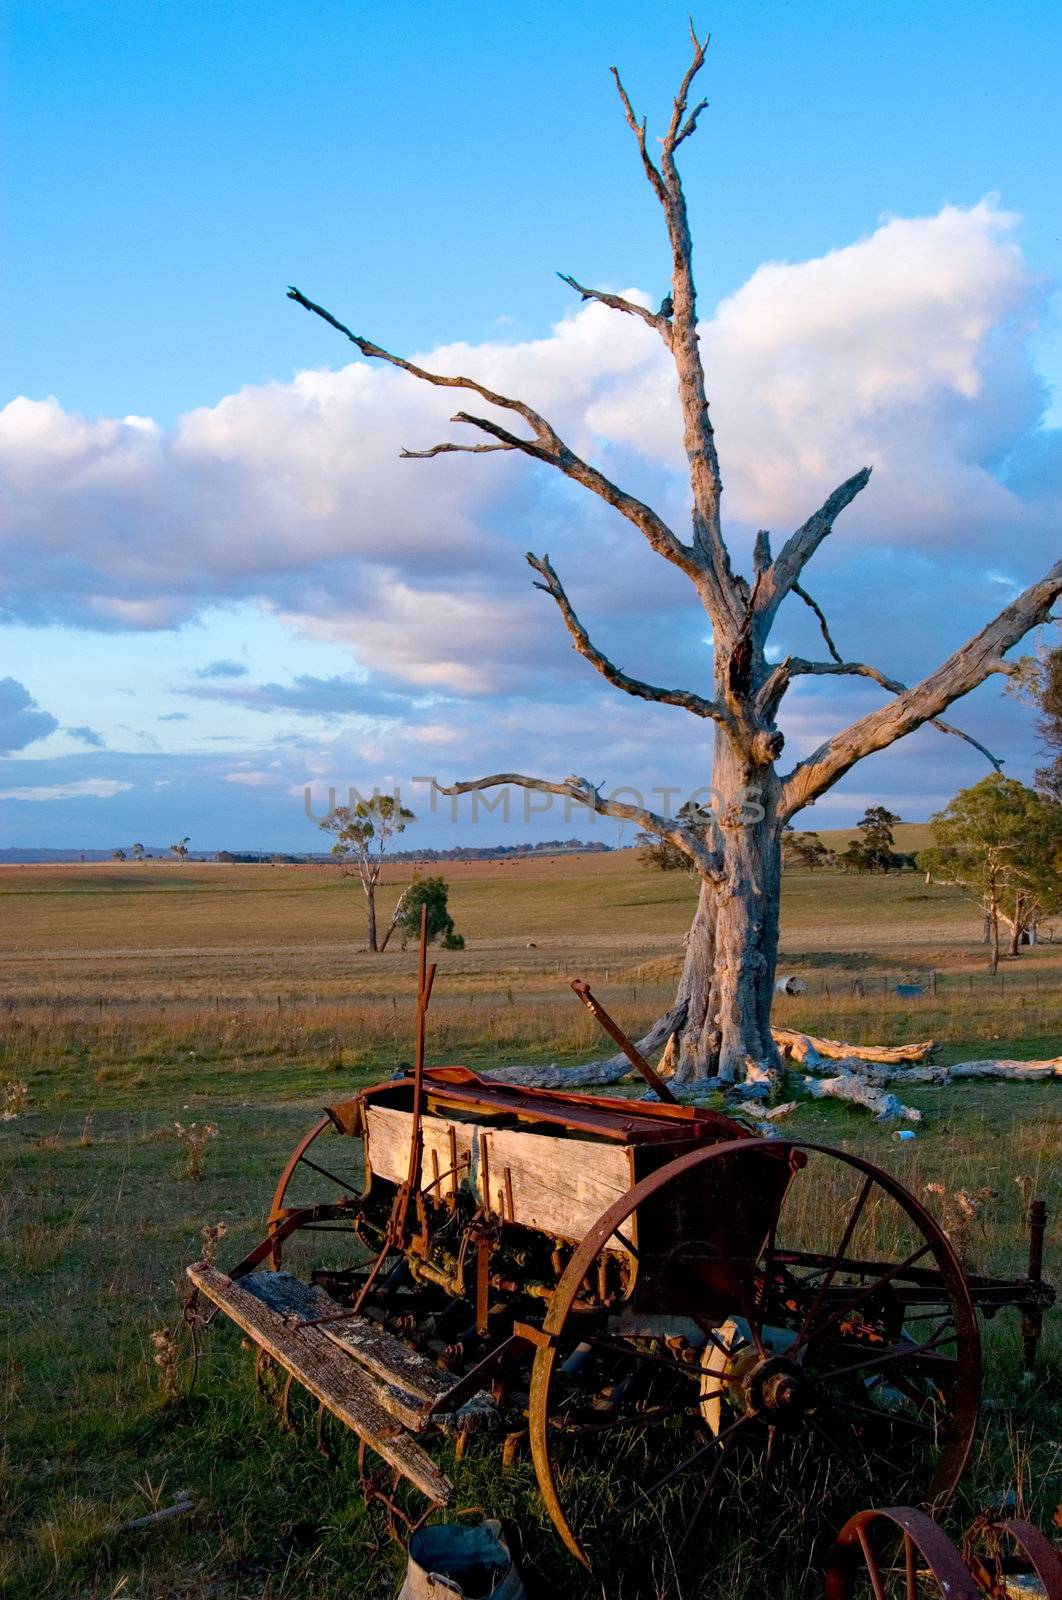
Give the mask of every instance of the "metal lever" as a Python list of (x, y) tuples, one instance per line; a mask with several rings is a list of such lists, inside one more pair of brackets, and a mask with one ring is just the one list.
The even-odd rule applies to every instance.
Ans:
[(677, 1106), (679, 1102), (662, 1078), (604, 1009), (583, 980), (573, 979), (570, 986), (602, 1028), (618, 1045), (662, 1102)]

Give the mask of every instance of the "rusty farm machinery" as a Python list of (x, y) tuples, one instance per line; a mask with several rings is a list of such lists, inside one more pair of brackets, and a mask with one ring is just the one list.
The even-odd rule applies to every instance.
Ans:
[(679, 1105), (582, 983), (572, 986), (654, 1086), (655, 1102), (520, 1088), (457, 1066), (425, 1066), (425, 1018), (434, 975), (421, 947), (415, 1067), (329, 1108), (298, 1143), (279, 1177), (263, 1241), (226, 1274), (209, 1262), (189, 1268), (191, 1283), (288, 1375), (361, 1438), (362, 1485), (398, 1514), (402, 1481), (420, 1491), (423, 1515), (452, 1503), (453, 1487), (430, 1442), (491, 1434), (506, 1458), (528, 1445), (544, 1507), (571, 1556), (590, 1566), (665, 1538), (676, 1566), (696, 1560), (729, 1493), (768, 1503), (779, 1485), (797, 1486), (803, 1513), (836, 1529), (861, 1503), (942, 1507), (958, 1483), (972, 1446), (982, 1393), (978, 1313), (1020, 1310), (1027, 1366), (1033, 1365), (1043, 1312), (1055, 1297), (1041, 1275), (1045, 1206), (1033, 1202), (1028, 1273), (1011, 1281), (967, 1273), (935, 1217), (888, 1171), (844, 1149), (759, 1135), (720, 1111)]

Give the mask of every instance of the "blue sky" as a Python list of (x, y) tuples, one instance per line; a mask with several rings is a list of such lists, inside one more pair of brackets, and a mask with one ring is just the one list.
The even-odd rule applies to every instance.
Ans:
[[(658, 128), (688, 55), (682, 6), (273, 4), (8, 3), (3, 57), (5, 334), (0, 358), (0, 482), (0, 680), (11, 679), (9, 753), (0, 763), (0, 843), (98, 846), (188, 832), (198, 846), (314, 847), (300, 797), (306, 783), (383, 783), (511, 766), (641, 784), (704, 781), (707, 753), (678, 712), (624, 705), (571, 655), (519, 559), (523, 548), (549, 549), (610, 649), (632, 670), (700, 685), (705, 631), (676, 580), (601, 513), (516, 462), (394, 463), (395, 448), (445, 436), (445, 410), (356, 362), (338, 339), (283, 298), (290, 281), (390, 347), (426, 353), (464, 342), (463, 362), (545, 397), (640, 489), (680, 512), (684, 501), (658, 368), (629, 328), (581, 314), (554, 271), (659, 297), (667, 279), (661, 225), (614, 98), (612, 61)], [(1054, 429), (1062, 337), (1053, 287), (1062, 275), (1056, 92), (1062, 13), (1041, 5), (717, 4), (697, 21), (714, 33), (703, 89), (712, 104), (684, 161), (735, 547), (762, 516), (781, 531), (871, 455), (876, 481), (815, 580), (854, 653), (898, 674), (925, 670), (1056, 557), (1060, 454)], [(856, 771), (814, 819), (824, 827), (882, 796), (918, 817), (982, 771), (955, 743), (924, 734)], [(1028, 716), (991, 689), (963, 707), (963, 719), (1025, 776), (1036, 759)], [(790, 744), (797, 753), (874, 701), (868, 686), (815, 687), (793, 700)], [(588, 831), (518, 814), (514, 820), (424, 817), (420, 839)], [(813, 450), (791, 414), (795, 392), (815, 395)], [(811, 648), (802, 617), (782, 639)]]

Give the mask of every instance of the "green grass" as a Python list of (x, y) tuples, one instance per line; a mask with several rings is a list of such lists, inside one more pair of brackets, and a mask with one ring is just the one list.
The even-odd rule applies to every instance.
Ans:
[[(319, 1107), (386, 1073), (410, 1055), (413, 953), (358, 954), (357, 894), (330, 869), (166, 867), (0, 870), (0, 1079), (27, 1082), (29, 1106), (0, 1129), (0, 1423), (7, 1458), (0, 1507), (0, 1582), (12, 1596), (334, 1600), (394, 1594), (400, 1558), (359, 1502), (353, 1442), (333, 1436), (335, 1463), (317, 1455), (308, 1407), (295, 1433), (283, 1433), (232, 1327), (217, 1325), (204, 1336), (197, 1384), (189, 1396), (190, 1352), (180, 1319), (183, 1265), (201, 1255), (204, 1225), (226, 1223), (218, 1259), (231, 1262), (258, 1236), (278, 1168)], [(586, 975), (634, 1030), (666, 1005), (693, 893), (685, 878), (644, 873), (629, 856), (446, 869), (467, 951), (440, 955), (428, 1057), (484, 1067), (515, 1059), (576, 1060), (599, 1047), (593, 1025), (566, 990), (568, 976)], [(1006, 969), (1003, 988), (986, 980), (974, 912), (956, 897), (910, 878), (865, 880), (807, 873), (786, 875), (783, 939), (787, 968), (805, 974), (813, 992), (779, 1005), (779, 1021), (836, 1036), (886, 1040), (934, 1036), (946, 1041), (941, 1057), (1062, 1053), (1062, 946), (1045, 945)], [(785, 1131), (868, 1154), (913, 1185), (998, 1189), (971, 1252), (985, 1271), (1017, 1272), (1023, 1251), (1016, 1177), (1029, 1177), (1057, 1208), (1062, 1195), (1062, 1099), (1052, 1086), (972, 1085), (904, 1092), (928, 1118), (915, 1143), (901, 1146), (863, 1115), (838, 1103), (805, 1103)], [(1019, 1385), (1016, 1317), (1006, 1312), (988, 1328), (987, 1411), (962, 1510), (1018, 1481), (1033, 1513), (1046, 1523), (1062, 1495), (1062, 1356), (1052, 1319), (1036, 1384)], [(503, 1478), (485, 1446), (454, 1466), (458, 1504), (479, 1504), (513, 1519), (531, 1592), (589, 1597), (544, 1522), (526, 1461)], [(777, 1550), (729, 1550), (707, 1538), (703, 1595), (728, 1600), (817, 1593), (813, 1579), (779, 1573)], [(199, 1182), (183, 1179), (175, 1121), (217, 1122)], [(154, 1330), (178, 1330), (180, 1396), (167, 1399), (150, 1341)], [(142, 1533), (114, 1530), (187, 1488), (198, 1510)], [(935, 969), (937, 998), (903, 1004), (884, 980)], [(1057, 1245), (1051, 1244), (1048, 1273), (1062, 1279)]]

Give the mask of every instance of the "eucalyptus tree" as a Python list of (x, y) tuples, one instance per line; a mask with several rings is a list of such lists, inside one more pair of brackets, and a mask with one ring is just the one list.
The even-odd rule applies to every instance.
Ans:
[(374, 794), (369, 800), (360, 799), (348, 806), (334, 808), (319, 826), (336, 838), (330, 852), (336, 860), (345, 864), (345, 872), (349, 872), (350, 863), (360, 882), (366, 899), (368, 947), (372, 953), (382, 953), (400, 917), (405, 895), (400, 895), (382, 945), (378, 941), (376, 894), (389, 844), (415, 817), (411, 811), (403, 807), (395, 796)]
[[(777, 1059), (769, 1022), (779, 929), (781, 838), (784, 824), (837, 783), (857, 762), (928, 723), (947, 733), (960, 732), (940, 718), (947, 707), (993, 674), (1012, 671), (1003, 654), (1045, 619), (1062, 586), (1061, 561), (920, 681), (908, 687), (867, 662), (844, 660), (834, 646), (825, 618), (803, 586), (806, 568), (870, 478), (865, 465), (846, 477), (774, 553), (768, 532), (757, 534), (750, 576), (736, 570), (721, 527), (722, 482), (698, 334), (691, 234), (677, 156), (696, 129), (706, 101), (690, 104), (690, 91), (704, 63), (706, 44), (693, 35), (693, 53), (656, 150), (615, 68), (612, 74), (646, 179), (663, 212), (671, 260), (671, 287), (657, 310), (564, 277), (579, 296), (645, 322), (662, 339), (674, 362), (691, 501), (689, 526), (682, 530), (577, 453), (545, 416), (519, 398), (497, 392), (474, 378), (432, 372), (358, 334), (293, 287), (288, 295), (353, 342), (364, 357), (398, 368), (420, 382), (476, 395), (489, 413), (458, 411), (453, 419), (483, 436), (475, 443), (447, 441), (402, 455), (422, 459), (454, 452), (517, 452), (582, 486), (628, 521), (657, 555), (685, 575), (712, 631), (712, 681), (701, 690), (658, 686), (625, 673), (592, 641), (548, 555), (528, 554), (536, 584), (555, 604), (577, 652), (618, 690), (654, 703), (676, 706), (714, 731), (710, 783), (718, 798), (708, 834), (669, 816), (606, 797), (584, 777), (549, 778), (521, 773), (498, 773), (453, 784), (442, 792), (457, 794), (509, 784), (566, 797), (672, 843), (689, 858), (700, 880), (699, 900), (687, 944), (678, 997), (685, 1019), (673, 1041), (676, 1076), (685, 1080), (717, 1075), (727, 1081), (742, 1076), (747, 1062), (772, 1063)], [(835, 733), (786, 772), (778, 767), (785, 743), (777, 721), (783, 699), (794, 679), (811, 674), (868, 678), (888, 692), (888, 702)], [(793, 596), (813, 608), (820, 621), (828, 659), (768, 658), (768, 641), (782, 605)]]

